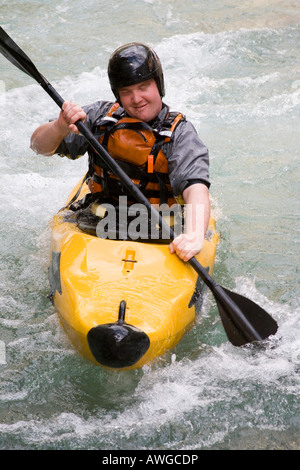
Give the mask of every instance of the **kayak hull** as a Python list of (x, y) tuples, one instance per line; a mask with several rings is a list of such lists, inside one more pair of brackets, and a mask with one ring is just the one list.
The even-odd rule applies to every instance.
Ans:
[[(77, 350), (88, 360), (94, 364), (114, 369), (127, 369), (140, 368), (174, 347), (195, 322), (197, 299), (198, 275), (188, 263), (184, 263), (175, 255), (171, 255), (167, 244), (157, 244), (134, 241), (102, 239), (81, 231), (74, 222), (70, 222), (65, 216), (68, 211), (64, 210), (54, 216), (52, 223), (51, 258), (49, 273), (52, 299), (62, 325), (67, 335)], [(214, 219), (210, 219), (209, 226), (202, 250), (197, 259), (211, 274), (213, 270), (218, 240)]]

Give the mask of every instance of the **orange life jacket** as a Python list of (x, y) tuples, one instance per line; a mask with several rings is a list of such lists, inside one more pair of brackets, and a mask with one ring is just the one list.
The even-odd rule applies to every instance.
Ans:
[[(159, 129), (154, 129), (144, 122), (138, 119), (122, 116), (117, 112), (120, 107), (119, 103), (114, 103), (96, 131), (96, 135), (99, 141), (145, 195), (151, 204), (158, 204), (167, 203), (171, 206), (175, 201), (171, 188), (168, 172), (168, 162), (161, 148), (163, 144), (172, 140), (172, 135), (177, 125), (186, 118), (180, 113), (168, 111), (167, 115)], [(89, 189), (92, 193), (104, 191), (107, 195), (114, 196), (126, 195), (131, 196), (118, 177), (102, 166), (100, 158), (96, 152), (90, 151)]]

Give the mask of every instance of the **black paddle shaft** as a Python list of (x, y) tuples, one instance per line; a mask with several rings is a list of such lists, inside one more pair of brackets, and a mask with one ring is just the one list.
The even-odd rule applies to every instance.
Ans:
[[(240, 346), (253, 341), (260, 341), (277, 332), (277, 324), (270, 315), (252, 301), (238, 294), (232, 292), (216, 284), (199, 262), (194, 257), (189, 260), (189, 263), (195, 270), (212, 292), (216, 301), (223, 325), (228, 337), (232, 344)], [(96, 139), (89, 129), (80, 120), (75, 123), (80, 133), (86, 138), (89, 143), (100, 156), (104, 166), (109, 168), (116, 175), (117, 175), (136, 200), (145, 205), (149, 212), (150, 216), (154, 217), (158, 222), (160, 227), (174, 239), (174, 234), (159, 212), (155, 210), (148, 200), (138, 188), (105, 149)], [(56, 91), (46, 78), (41, 75), (29, 58), (0, 26), (0, 51), (11, 63), (36, 80), (61, 109), (63, 105), (64, 100)]]

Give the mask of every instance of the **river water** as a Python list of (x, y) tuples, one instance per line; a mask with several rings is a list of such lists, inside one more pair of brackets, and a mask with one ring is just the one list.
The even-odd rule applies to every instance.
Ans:
[(278, 333), (259, 348), (236, 348), (227, 341), (214, 301), (208, 291), (200, 321), (171, 353), (138, 371), (116, 373), (94, 366), (82, 359), (70, 344), (47, 297), (49, 289), (47, 272), (51, 217), (63, 204), (69, 192), (86, 169), (86, 156), (74, 162), (56, 156), (47, 158), (34, 154), (29, 148), (30, 135), (38, 125), (57, 115), (59, 109), (34, 81), (0, 56), (0, 142), (1, 189), (0, 276), (0, 449), (112, 449), (116, 450), (292, 449), (299, 449), (299, 374), (300, 370), (299, 239), (300, 25), (299, 1), (291, 0), (220, 1), (142, 0), (103, 1), (55, 0), (0, 1), (0, 17), (2, 26), (26, 52), (40, 71), (65, 99), (70, 98), (82, 105), (100, 99), (112, 99), (106, 75), (106, 66), (110, 53), (121, 44), (134, 40), (148, 42), (157, 50), (164, 68), (167, 92), (165, 102), (188, 115), (211, 152), (211, 195), (221, 239), (213, 278), (222, 285), (249, 297), (266, 309), (279, 324)]

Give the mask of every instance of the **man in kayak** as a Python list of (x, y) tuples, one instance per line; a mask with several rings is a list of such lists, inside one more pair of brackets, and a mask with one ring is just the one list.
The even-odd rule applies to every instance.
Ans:
[(82, 120), (128, 175), (138, 186), (151, 203), (166, 203), (170, 205), (175, 201), (186, 206), (185, 231), (170, 242), (170, 251), (186, 261), (201, 251), (210, 215), (209, 188), (209, 157), (207, 149), (199, 138), (194, 127), (181, 113), (173, 112), (162, 100), (165, 93), (163, 74), (160, 61), (153, 49), (143, 43), (131, 43), (120, 47), (111, 56), (108, 66), (108, 75), (111, 87), (116, 99), (115, 102), (99, 101), (83, 108), (70, 101), (66, 101), (57, 119), (46, 123), (37, 128), (31, 138), (31, 148), (37, 153), (49, 156), (55, 153), (75, 159), (89, 151), (89, 169), (87, 182), (92, 193), (118, 196), (127, 194), (120, 180), (110, 173), (82, 135), (80, 135), (75, 124), (76, 120)]

